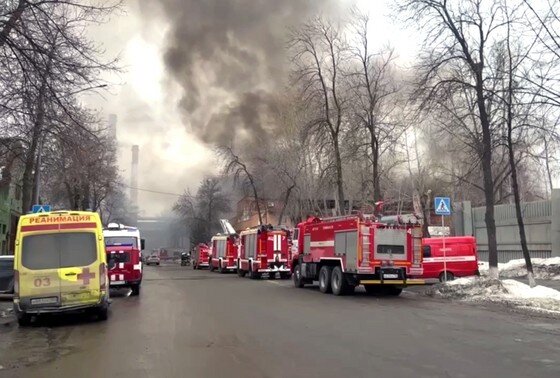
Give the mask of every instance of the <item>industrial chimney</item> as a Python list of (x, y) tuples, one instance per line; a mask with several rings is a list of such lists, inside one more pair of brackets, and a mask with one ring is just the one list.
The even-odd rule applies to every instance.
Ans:
[(139, 153), (139, 145), (132, 145), (132, 157), (131, 170), (130, 189), (130, 193), (131, 203), (134, 215), (135, 222), (137, 220), (138, 212), (138, 175)]

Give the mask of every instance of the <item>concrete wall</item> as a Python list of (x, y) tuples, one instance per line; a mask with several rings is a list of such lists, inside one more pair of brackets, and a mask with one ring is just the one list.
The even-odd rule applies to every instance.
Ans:
[[(553, 256), (560, 256), (560, 189), (554, 189), (551, 201), (543, 201), (523, 203), (522, 208), (523, 216), (529, 249), (532, 257), (546, 258)], [(497, 238), (499, 262), (506, 262), (512, 259), (523, 258), (521, 248), (514, 204), (495, 206), (496, 234)], [(488, 246), (486, 225), (484, 220), (485, 212), (485, 207), (472, 208), (469, 201), (460, 204), (459, 209), (454, 215), (455, 235), (472, 235), (476, 237), (479, 251), (480, 260), (488, 260)]]

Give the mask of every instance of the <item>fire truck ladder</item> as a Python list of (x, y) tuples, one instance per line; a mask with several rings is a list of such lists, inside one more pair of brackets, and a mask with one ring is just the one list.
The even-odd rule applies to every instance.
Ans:
[(369, 227), (362, 227), (362, 231), (361, 235), (362, 239), (362, 259), (361, 266), (364, 267), (369, 267), (370, 258), (371, 250), (370, 236), (371, 236)]
[(236, 234), (236, 231), (227, 219), (220, 219), (220, 224), (222, 228), (225, 235), (231, 235)]

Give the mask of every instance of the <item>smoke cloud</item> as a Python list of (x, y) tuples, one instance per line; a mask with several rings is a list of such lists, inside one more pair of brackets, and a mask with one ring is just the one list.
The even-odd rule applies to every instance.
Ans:
[(168, 24), (164, 60), (167, 73), (173, 83), (178, 83), (184, 93), (179, 102), (184, 124), (204, 142), (213, 145), (231, 144), (233, 140), (253, 135), (263, 138), (274, 127), (269, 116), (274, 110), (274, 92), (286, 85), (287, 69), (286, 37), (290, 28), (295, 27), (308, 17), (333, 10), (332, 0), (161, 0), (157, 2), (139, 1), (142, 14), (147, 20), (162, 15)]

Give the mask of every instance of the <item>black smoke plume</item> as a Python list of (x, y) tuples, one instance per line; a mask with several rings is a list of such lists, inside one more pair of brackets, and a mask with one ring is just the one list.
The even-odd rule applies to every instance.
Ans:
[(164, 60), (169, 77), (183, 89), (183, 95), (179, 104), (186, 124), (205, 142), (214, 145), (231, 144), (233, 140), (258, 135), (262, 138), (274, 128), (269, 116), (275, 108), (274, 94), (286, 84), (288, 65), (286, 46), (286, 37), (290, 30), (309, 17), (333, 10), (333, 0), (160, 0), (156, 3), (141, 0), (140, 4), (145, 17), (152, 17), (158, 5), (169, 25), (166, 41)]

